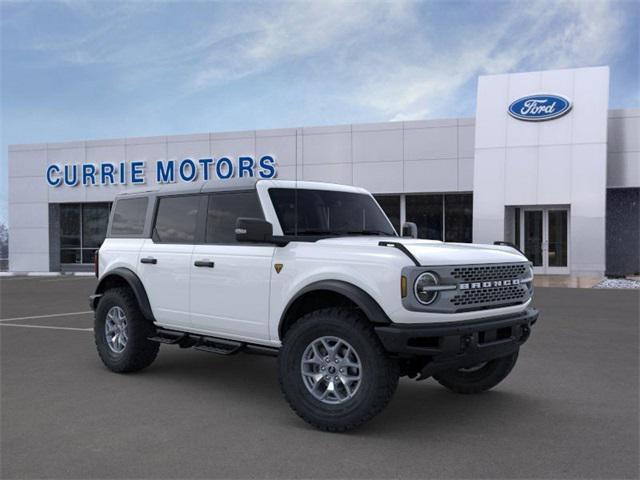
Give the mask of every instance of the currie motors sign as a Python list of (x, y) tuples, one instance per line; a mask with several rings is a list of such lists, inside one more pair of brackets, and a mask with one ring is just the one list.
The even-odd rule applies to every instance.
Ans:
[(523, 97), (516, 100), (509, 105), (508, 111), (511, 116), (517, 119), (525, 121), (543, 121), (558, 118), (564, 115), (570, 111), (572, 107), (571, 101), (567, 98), (559, 95), (547, 94), (536, 94)]
[[(253, 178), (270, 179), (276, 176), (276, 162), (273, 156), (265, 155), (258, 159), (248, 156), (240, 156), (236, 160), (232, 157), (192, 159), (186, 158), (179, 161), (175, 160), (157, 160), (152, 168), (152, 174), (158, 184), (167, 184), (179, 182), (193, 182), (199, 179), (206, 181), (213, 179), (226, 180), (233, 178)], [(49, 164), (46, 169), (46, 181), (52, 187), (68, 186), (73, 187), (78, 185), (87, 186), (122, 185), (130, 184), (137, 185), (147, 183), (147, 163), (141, 160), (137, 161), (113, 163), (109, 162), (72, 164)]]

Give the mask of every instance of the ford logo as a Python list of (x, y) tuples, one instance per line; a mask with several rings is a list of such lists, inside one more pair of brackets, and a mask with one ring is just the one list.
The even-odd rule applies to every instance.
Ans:
[(511, 116), (517, 119), (527, 121), (542, 121), (554, 119), (562, 116), (569, 112), (572, 107), (571, 101), (568, 98), (557, 95), (545, 94), (538, 94), (523, 97), (516, 100), (509, 105), (508, 111)]

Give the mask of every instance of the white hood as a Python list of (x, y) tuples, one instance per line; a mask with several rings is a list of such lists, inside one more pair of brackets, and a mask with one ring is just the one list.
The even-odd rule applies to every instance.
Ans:
[(486, 263), (499, 263), (524, 262), (528, 260), (513, 248), (506, 246), (479, 244), (455, 243), (448, 243), (432, 240), (423, 240), (407, 238), (374, 236), (363, 236), (359, 237), (342, 237), (325, 239), (318, 242), (336, 245), (371, 247), (376, 247), (382, 241), (398, 242), (404, 245), (423, 266), (449, 265), (462, 265)]

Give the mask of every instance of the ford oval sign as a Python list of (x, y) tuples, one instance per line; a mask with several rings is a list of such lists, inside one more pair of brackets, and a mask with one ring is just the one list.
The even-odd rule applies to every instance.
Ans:
[(536, 95), (531, 95), (517, 99), (509, 105), (508, 111), (511, 116), (517, 119), (527, 121), (542, 121), (554, 119), (562, 116), (569, 112), (572, 107), (571, 101), (568, 98), (557, 95), (547, 94), (538, 94)]

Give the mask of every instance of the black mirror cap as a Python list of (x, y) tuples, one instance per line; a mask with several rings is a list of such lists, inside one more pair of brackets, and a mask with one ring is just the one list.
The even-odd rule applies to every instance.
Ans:
[(239, 242), (264, 243), (273, 243), (273, 229), (272, 224), (263, 219), (240, 217), (237, 220), (235, 229), (236, 239)]

